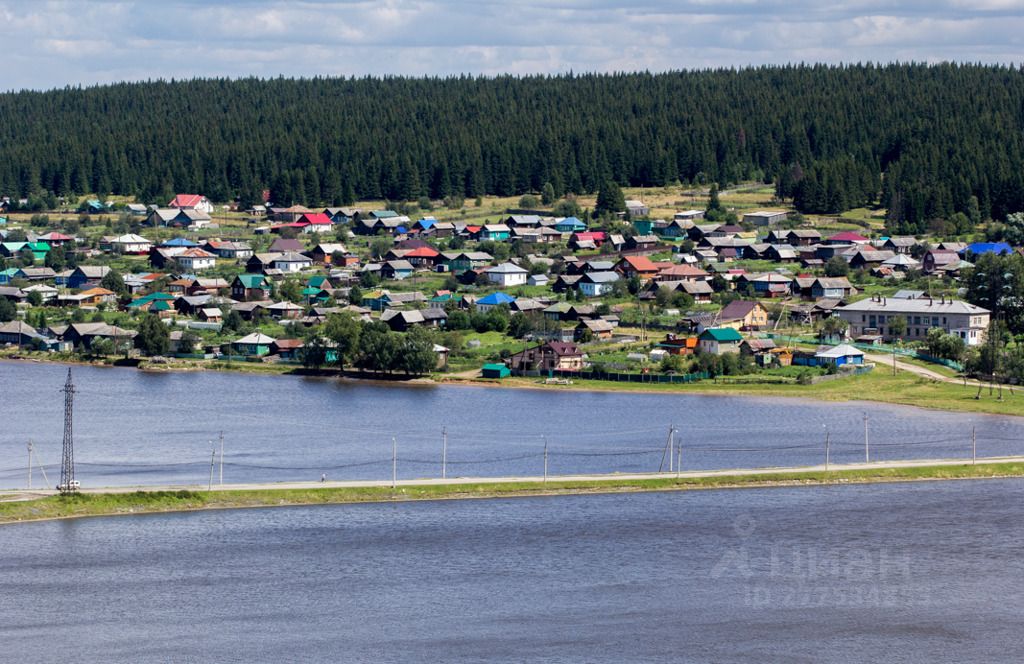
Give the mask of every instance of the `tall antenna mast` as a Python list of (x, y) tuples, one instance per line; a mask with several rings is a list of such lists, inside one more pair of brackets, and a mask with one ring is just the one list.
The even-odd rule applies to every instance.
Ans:
[(69, 368), (65, 385), (61, 391), (65, 393), (64, 420), (64, 432), (62, 458), (60, 482), (57, 489), (63, 494), (78, 492), (78, 483), (75, 479), (73, 442), (73, 406), (75, 387), (72, 381), (71, 369)]

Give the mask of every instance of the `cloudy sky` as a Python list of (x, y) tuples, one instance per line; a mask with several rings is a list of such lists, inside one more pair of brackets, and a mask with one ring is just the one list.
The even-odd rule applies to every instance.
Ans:
[(75, 2), (0, 0), (0, 22), (4, 34), (0, 58), (0, 89), (45, 88), (128, 80), (206, 76), (427, 75), (662, 70), (795, 62), (942, 61), (1021, 63), (1024, 59), (1024, 0), (837, 0), (831, 3), (814, 0), (425, 0), (334, 1), (228, 0), (80, 0)]

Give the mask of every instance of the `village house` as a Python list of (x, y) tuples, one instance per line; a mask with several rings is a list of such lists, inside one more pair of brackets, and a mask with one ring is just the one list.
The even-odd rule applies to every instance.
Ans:
[(499, 291), (490, 294), (477, 300), (475, 304), (476, 310), (481, 313), (485, 313), (491, 310), (504, 305), (507, 306), (512, 304), (516, 298)]
[(557, 220), (553, 227), (556, 230), (560, 233), (567, 234), (578, 232), (586, 231), (587, 227), (582, 221), (575, 217), (568, 217)]
[(990, 310), (962, 301), (944, 298), (938, 299), (926, 297), (911, 299), (876, 297), (837, 307), (834, 313), (850, 324), (849, 336), (856, 337), (864, 335), (877, 334), (889, 339), (894, 338), (891, 327), (894, 318), (902, 318), (905, 329), (899, 337), (906, 341), (917, 341), (925, 339), (930, 328), (941, 328), (944, 332), (960, 337), (967, 346), (976, 346), (983, 343), (990, 318)]
[(255, 332), (239, 339), (231, 343), (231, 347), (233, 352), (239, 355), (246, 356), (262, 356), (270, 354), (271, 345), (277, 340), (259, 332)]
[(270, 344), (269, 351), (269, 355), (274, 356), (279, 360), (288, 361), (299, 361), (303, 360), (304, 342), (300, 339), (276, 339)]
[(644, 281), (654, 279), (658, 274), (661, 269), (661, 267), (650, 260), (647, 256), (639, 255), (633, 256), (623, 256), (615, 265), (615, 271), (627, 279), (635, 276)]
[(414, 271), (413, 265), (408, 260), (390, 260), (381, 264), (380, 275), (383, 279), (398, 280), (402, 280), (411, 276)]
[(274, 270), (278, 270), (284, 273), (295, 273), (312, 267), (312, 260), (308, 257), (302, 254), (293, 252), (285, 252), (274, 256), (271, 260), (270, 269)]
[(214, 212), (213, 204), (204, 196), (196, 194), (177, 194), (167, 205), (168, 208), (184, 210), (193, 210), (201, 212), (210, 215)]
[(110, 240), (111, 251), (118, 254), (127, 255), (143, 255), (148, 254), (153, 245), (148, 239), (136, 234), (126, 234), (114, 238)]
[(259, 274), (242, 274), (235, 277), (231, 286), (231, 298), (237, 301), (264, 301), (269, 298), (271, 287), (265, 275)]
[(739, 330), (759, 330), (769, 325), (769, 316), (767, 311), (759, 302), (750, 300), (734, 300), (722, 308), (718, 316), (718, 326), (727, 327)]
[(550, 341), (511, 355), (508, 360), (508, 367), (516, 372), (544, 372), (557, 370), (568, 371), (581, 371), (583, 367), (583, 354), (575, 344), (557, 341)]
[(90, 265), (77, 267), (68, 279), (68, 288), (75, 289), (85, 289), (99, 286), (101, 281), (110, 271), (110, 266), (97, 266)]
[(245, 242), (210, 240), (203, 247), (204, 250), (214, 254), (221, 258), (227, 259), (242, 260), (250, 258), (253, 254), (253, 250), (249, 244)]
[(587, 297), (599, 297), (613, 291), (616, 283), (620, 278), (619, 273), (612, 271), (607, 271), (603, 272), (588, 272), (583, 275), (576, 284), (577, 288)]
[(706, 281), (661, 281), (659, 282), (652, 282), (649, 286), (647, 291), (651, 297), (656, 297), (659, 290), (664, 289), (670, 292), (679, 292), (687, 294), (697, 303), (706, 303), (711, 302), (714, 291), (710, 283)]
[(306, 233), (329, 233), (332, 227), (332, 221), (325, 213), (321, 212), (318, 213), (312, 212), (301, 214), (295, 223), (301, 232)]
[(512, 263), (502, 263), (500, 265), (487, 269), (485, 273), (489, 282), (504, 288), (521, 285), (525, 285), (529, 272), (525, 269), (518, 266)]
[(616, 326), (613, 322), (598, 318), (596, 319), (581, 319), (574, 330), (574, 339), (577, 341), (584, 341), (588, 336), (594, 340), (608, 340), (612, 338), (614, 330)]
[(924, 255), (922, 259), (922, 269), (925, 274), (933, 274), (938, 272), (947, 271), (958, 266), (962, 260), (959, 254), (953, 250), (945, 249), (930, 249)]
[(216, 266), (216, 255), (199, 248), (191, 248), (175, 256), (175, 260), (182, 269), (191, 272), (196, 272), (212, 268)]
[(764, 227), (773, 226), (784, 221), (789, 217), (787, 211), (773, 210), (748, 212), (743, 215), (742, 222), (757, 227)]
[(0, 345), (12, 345), (23, 347), (34, 346), (38, 344), (45, 343), (45, 338), (33, 327), (22, 321), (15, 320), (0, 324)]
[(863, 247), (856, 250), (853, 254), (848, 256), (850, 268), (857, 269), (865, 268), (869, 269), (880, 265), (885, 261), (895, 256), (895, 252), (887, 250), (877, 250), (870, 247)]
[(703, 331), (698, 337), (698, 346), (701, 352), (716, 355), (722, 355), (728, 353), (736, 353), (740, 352), (740, 348), (743, 338), (738, 331), (730, 327), (723, 328), (710, 328)]
[(291, 302), (283, 301), (271, 304), (264, 307), (268, 314), (275, 320), (293, 320), (300, 317), (304, 312), (303, 307)]
[(95, 323), (72, 323), (62, 332), (61, 339), (70, 343), (73, 348), (79, 348), (90, 349), (95, 339), (110, 339), (117, 347), (128, 343), (136, 337), (137, 332), (100, 322)]
[(637, 200), (626, 200), (625, 202), (626, 212), (630, 218), (638, 218), (647, 217), (650, 213), (650, 209), (644, 202)]
[(504, 224), (487, 224), (482, 227), (479, 234), (480, 240), (486, 240), (502, 242), (509, 240), (510, 236), (510, 228)]
[(485, 266), (489, 264), (493, 261), (493, 256), (485, 252), (474, 252), (460, 251), (458, 252), (446, 252), (442, 254), (449, 271), (454, 274), (458, 275), (466, 271)]
[(888, 238), (882, 246), (882, 249), (892, 251), (897, 254), (909, 254), (914, 246), (918, 245), (918, 241), (913, 236), (895, 237)]
[(161, 227), (200, 229), (210, 226), (211, 218), (209, 214), (200, 210), (192, 209), (159, 208), (151, 212), (147, 218), (146, 223), (154, 227)]
[(813, 280), (810, 290), (810, 297), (815, 300), (823, 298), (842, 300), (854, 295), (858, 292), (850, 283), (847, 277), (818, 277)]

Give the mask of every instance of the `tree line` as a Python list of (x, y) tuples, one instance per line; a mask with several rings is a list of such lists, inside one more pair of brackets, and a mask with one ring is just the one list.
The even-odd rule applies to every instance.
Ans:
[(912, 233), (959, 213), (974, 223), (1024, 209), (1024, 76), (1019, 68), (981, 65), (839, 65), (787, 66), (651, 73), (429, 78), (206, 79), (133, 83), (0, 94), (0, 193), (22, 197), (69, 196), (93, 192), (127, 195), (158, 203), (176, 192), (199, 192), (215, 200), (257, 201), (265, 188), (277, 203), (346, 204), (358, 199), (417, 200), (544, 192), (546, 196), (595, 192), (607, 181), (630, 186), (749, 181), (775, 183), (778, 194), (806, 212), (829, 213), (878, 203), (889, 208), (891, 230)]

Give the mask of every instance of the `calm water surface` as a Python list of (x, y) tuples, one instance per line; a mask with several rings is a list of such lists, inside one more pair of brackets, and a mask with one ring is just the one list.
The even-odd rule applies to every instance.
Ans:
[[(867, 415), (872, 459), (970, 457), (972, 426), (977, 428), (979, 456), (1024, 453), (1024, 418), (969, 415), (867, 403), (831, 403), (769, 398), (536, 391), (449, 386), (402, 386), (308, 378), (220, 373), (145, 373), (130, 369), (76, 367), (75, 438), (79, 478), (85, 486), (208, 482), (211, 451), (221, 430), (225, 433), (225, 482), (315, 480), (325, 473), (332, 479), (383, 479), (391, 476), (392, 436), (397, 440), (399, 477), (438, 477), (441, 471), (442, 429), (448, 427), (448, 476), (536, 475), (542, 472), (545, 440), (550, 448), (550, 473), (656, 471), (662, 463), (669, 425), (678, 426), (684, 468), (700, 469), (823, 463), (826, 426), (831, 438), (831, 458), (836, 462), (864, 460), (864, 417)], [(61, 388), (68, 368), (51, 364), (0, 362), (0, 487), (19, 487), (27, 484), (27, 442), (32, 439), (53, 485), (61, 448), (63, 406)]]
[(1019, 518), (1024, 482), (1012, 479), (969, 482), (722, 491), (276, 509), (78, 520), (0, 527), (0, 661), (26, 663), (59, 661), (164, 662), (474, 661), (617, 662), (649, 661), (789, 662), (1024, 662), (1020, 625), (1024, 614), (1024, 522)]

